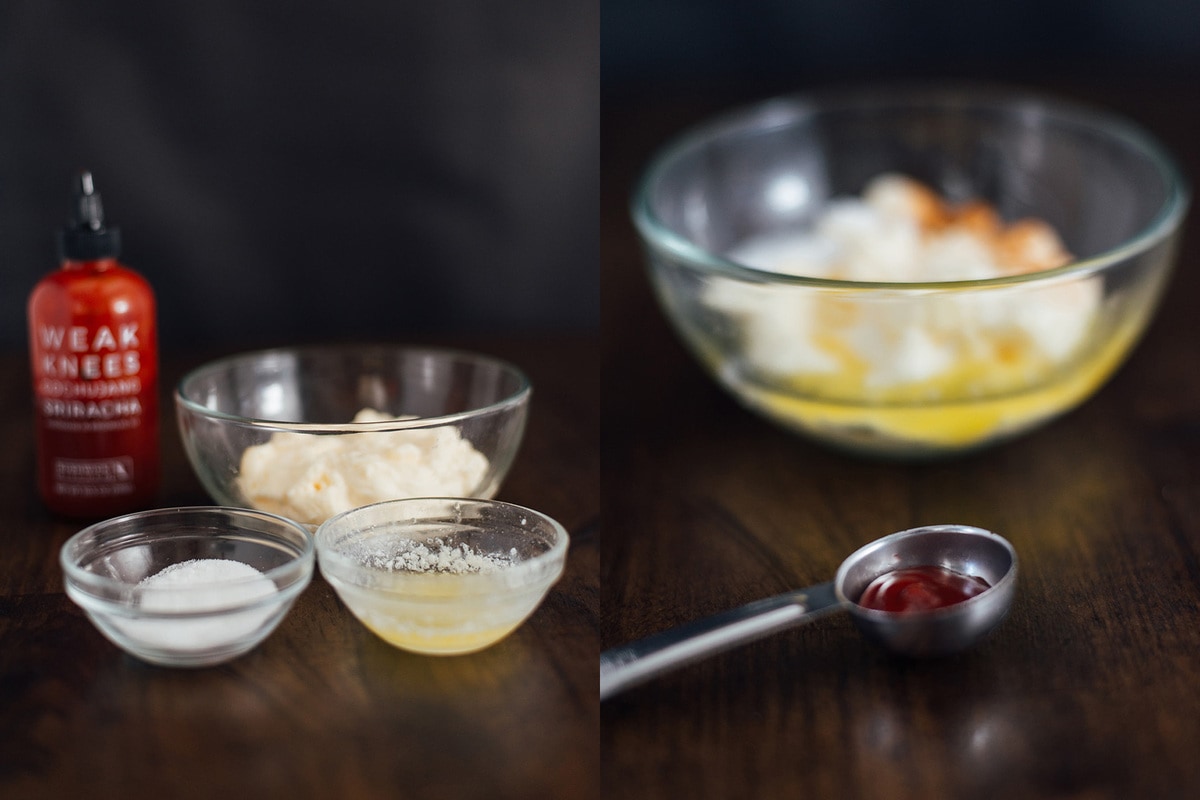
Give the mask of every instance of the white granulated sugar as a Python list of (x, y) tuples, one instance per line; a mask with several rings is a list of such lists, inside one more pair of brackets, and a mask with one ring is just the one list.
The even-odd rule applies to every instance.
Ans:
[(463, 574), (495, 571), (511, 565), (518, 559), (515, 547), (505, 555), (487, 553), (475, 550), (464, 544), (449, 544), (441, 538), (433, 538), (427, 543), (404, 542), (400, 546), (388, 550), (362, 553), (360, 561), (364, 566), (394, 572)]
[[(139, 607), (148, 611), (203, 611), (238, 605), (276, 593), (275, 584), (253, 567), (240, 561), (229, 559), (196, 559), (174, 564), (138, 583), (144, 590)], [(228, 583), (228, 585), (207, 585)], [(191, 590), (181, 592), (176, 589)]]
[[(185, 653), (227, 646), (253, 634), (275, 613), (278, 604), (257, 602), (279, 594), (276, 584), (250, 565), (232, 559), (195, 559), (172, 565), (139, 582), (140, 596), (137, 608), (148, 616), (115, 623), (125, 634), (157, 649)], [(191, 616), (200, 612), (215, 612), (210, 616)], [(180, 615), (170, 618), (160, 615)]]

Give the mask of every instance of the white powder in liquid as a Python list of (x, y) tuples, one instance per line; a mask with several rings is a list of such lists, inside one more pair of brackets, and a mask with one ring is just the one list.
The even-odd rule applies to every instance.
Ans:
[[(224, 559), (196, 559), (172, 565), (138, 583), (142, 591), (138, 608), (151, 614), (188, 614), (240, 607), (279, 594), (276, 585), (255, 568), (240, 561)], [(137, 639), (145, 646), (182, 653), (197, 652), (233, 644), (253, 634), (276, 612), (278, 604), (268, 603), (242, 611), (218, 613), (206, 618), (179, 617), (170, 619), (145, 618), (122, 621), (116, 625), (128, 636)]]
[(404, 542), (399, 548), (360, 554), (360, 562), (365, 566), (392, 572), (443, 573), (457, 574), (491, 572), (514, 564), (517, 560), (517, 550), (513, 548), (505, 555), (486, 553), (474, 550), (466, 544), (449, 545), (442, 538), (434, 538), (427, 543)]

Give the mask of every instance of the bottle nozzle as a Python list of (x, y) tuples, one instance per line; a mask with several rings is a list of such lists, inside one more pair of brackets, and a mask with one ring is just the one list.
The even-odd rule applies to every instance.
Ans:
[(79, 174), (75, 189), (75, 196), (74, 219), (70, 221), (76, 228), (86, 228), (93, 231), (100, 231), (104, 226), (104, 215), (101, 197), (95, 190), (92, 174), (88, 171), (84, 171)]
[(60, 233), (59, 244), (62, 257), (71, 260), (93, 260), (101, 258), (116, 257), (119, 253), (120, 243), (119, 230), (105, 227), (103, 206), (100, 194), (96, 192), (92, 172), (84, 170), (77, 174), (73, 189), (72, 215), (67, 227)]

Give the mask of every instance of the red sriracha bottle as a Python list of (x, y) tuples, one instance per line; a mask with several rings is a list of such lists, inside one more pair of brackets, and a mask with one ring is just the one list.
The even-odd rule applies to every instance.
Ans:
[(28, 318), (34, 399), (39, 491), (46, 506), (55, 513), (74, 518), (101, 518), (153, 506), (159, 483), (159, 429), (156, 306), (153, 290), (142, 276), (117, 262), (120, 250), (119, 229), (105, 226), (102, 204), (89, 171), (77, 175), (71, 223), (57, 236), (62, 267), (39, 281), (28, 301)]

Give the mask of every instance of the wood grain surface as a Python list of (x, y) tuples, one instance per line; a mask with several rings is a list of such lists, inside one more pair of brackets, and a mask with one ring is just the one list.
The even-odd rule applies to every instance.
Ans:
[[(0, 796), (7, 800), (74, 797), (271, 798), (592, 798), (598, 796), (597, 601), (599, 515), (597, 342), (581, 339), (449, 342), (506, 358), (524, 368), (535, 387), (526, 439), (498, 498), (532, 507), (562, 521), (572, 538), (565, 575), (532, 617), (509, 638), (475, 655), (430, 658), (394, 649), (357, 622), (318, 574), (277, 630), (256, 650), (222, 666), (197, 670), (166, 669), (139, 663), (105, 640), (63, 592), (57, 550), (82, 525), (52, 519), (40, 508), (34, 483), (28, 364), (20, 354), (0, 358), (0, 433)], [(171, 414), (163, 423), (164, 506), (210, 503), (186, 462)], [(163, 401), (183, 371), (202, 362), (200, 357), (164, 355)]]
[[(992, 635), (966, 654), (933, 661), (901, 661), (864, 642), (845, 615), (831, 617), (696, 664), (604, 702), (601, 713), (602, 786), (605, 797), (662, 798), (1194, 797), (1200, 794), (1200, 341), (1200, 238), (1193, 212), (1171, 288), (1148, 334), (1116, 376), (1084, 406), (1022, 440), (963, 458), (920, 465), (868, 462), (825, 450), (750, 415), (705, 377), (664, 321), (651, 296), (625, 206), (638, 171), (655, 148), (687, 125), (723, 108), (771, 93), (716, 91), (692, 96), (607, 98), (605, 106), (602, 247), (605, 377), (603, 457), (605, 528), (601, 570), (602, 646), (609, 647), (745, 602), (831, 579), (841, 560), (862, 544), (889, 532), (927, 523), (969, 523), (997, 531), (1012, 540), (1022, 561), (1016, 601), (1009, 617)], [(1117, 109), (1155, 131), (1194, 176), (1200, 149), (1200, 110), (1179, 102), (1184, 87), (1159, 84), (1096, 85), (1087, 83), (1039, 87)]]

